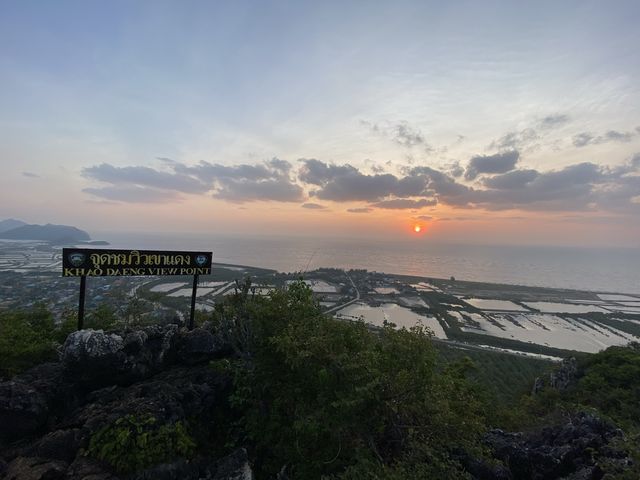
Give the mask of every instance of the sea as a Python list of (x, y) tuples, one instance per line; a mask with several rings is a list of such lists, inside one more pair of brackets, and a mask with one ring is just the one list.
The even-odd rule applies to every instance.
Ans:
[(138, 249), (157, 249), (213, 251), (215, 263), (261, 267), (286, 272), (303, 272), (322, 267), (333, 267), (345, 269), (366, 269), (370, 271), (438, 278), (454, 277), (459, 280), (621, 293), (640, 293), (640, 248), (610, 248), (539, 246), (500, 246), (433, 243), (423, 237), (419, 239), (390, 241), (356, 238), (323, 238), (315, 237), (182, 234), (95, 232), (94, 238), (108, 241), (111, 248)]

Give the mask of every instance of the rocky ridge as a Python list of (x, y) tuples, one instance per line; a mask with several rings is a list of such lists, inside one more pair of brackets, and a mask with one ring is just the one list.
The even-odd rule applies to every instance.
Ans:
[(174, 325), (160, 327), (155, 326), (120, 334), (110, 334), (102, 331), (86, 330), (75, 332), (68, 337), (60, 352), (60, 362), (41, 365), (0, 385), (0, 478), (11, 480), (41, 480), (70, 479), (113, 480), (120, 478), (145, 479), (222, 479), (247, 480), (253, 477), (246, 450), (240, 449), (223, 458), (200, 456), (190, 459), (178, 458), (170, 463), (155, 465), (130, 475), (118, 475), (105, 463), (91, 458), (86, 453), (93, 435), (123, 417), (152, 418), (160, 425), (173, 425), (195, 419), (202, 424), (210, 424), (216, 420), (216, 412), (225, 411), (231, 387), (231, 378), (210, 368), (207, 362), (225, 354), (225, 348), (210, 331), (199, 329), (189, 331), (180, 330)]

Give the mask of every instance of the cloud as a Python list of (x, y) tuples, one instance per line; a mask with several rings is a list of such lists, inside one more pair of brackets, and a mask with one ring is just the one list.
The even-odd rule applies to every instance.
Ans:
[[(84, 177), (113, 185), (100, 189), (90, 189), (92, 194), (102, 191), (113, 199), (121, 192), (121, 201), (136, 201), (144, 196), (140, 193), (143, 188), (155, 189), (166, 192), (178, 192), (192, 194), (200, 194), (209, 193), (216, 198), (238, 203), (250, 201), (264, 201), (297, 202), (304, 199), (303, 189), (291, 179), (291, 164), (287, 161), (275, 158), (256, 165), (243, 164), (231, 166), (209, 163), (204, 161), (192, 166), (164, 158), (163, 162), (168, 171), (163, 171), (148, 167), (137, 166), (131, 167), (116, 167), (106, 163), (96, 166), (84, 168), (81, 173)], [(148, 193), (148, 199), (165, 198), (153, 193)]]
[(513, 131), (506, 134), (502, 137), (492, 142), (489, 146), (490, 149), (496, 150), (510, 150), (521, 149), (530, 145), (541, 138), (537, 131), (532, 128), (527, 128), (517, 132)]
[(372, 123), (367, 121), (361, 121), (360, 123), (369, 129), (371, 133), (377, 136), (382, 136), (388, 138), (396, 144), (408, 149), (418, 147), (427, 152), (431, 152), (435, 149), (427, 142), (425, 137), (420, 130), (412, 126), (408, 122), (404, 121), (396, 123), (385, 123), (381, 125), (376, 123)]
[(594, 145), (612, 142), (630, 142), (634, 137), (640, 133), (640, 126), (633, 131), (623, 132), (615, 130), (610, 130), (601, 135), (595, 135), (589, 132), (583, 132), (576, 135), (572, 138), (573, 145), (579, 148), (592, 144)]
[(446, 169), (448, 173), (452, 176), (457, 178), (462, 176), (464, 173), (464, 169), (460, 164), (458, 161), (456, 161), (446, 166)]
[(40, 178), (40, 176), (34, 173), (28, 172), (24, 171), (26, 172), (22, 172), (22, 175), (29, 178)]
[(582, 147), (587, 145), (593, 141), (594, 137), (592, 134), (585, 132), (573, 136), (573, 145), (577, 147)]
[(405, 121), (392, 127), (392, 138), (399, 145), (410, 148), (416, 146), (426, 145), (425, 139), (421, 132), (409, 126)]
[(126, 167), (118, 167), (105, 163), (96, 166), (83, 168), (82, 175), (87, 178), (116, 186), (126, 185), (144, 187), (149, 187), (166, 190), (177, 191), (185, 193), (204, 193), (211, 188), (199, 179), (182, 173), (160, 171), (149, 167), (140, 166)]
[[(107, 201), (146, 203), (180, 201), (185, 194), (206, 195), (236, 203), (255, 201), (297, 202), (304, 209), (325, 210), (325, 202), (366, 202), (346, 210), (352, 213), (368, 213), (376, 209), (416, 209), (441, 205), (460, 209), (554, 211), (581, 211), (588, 210), (640, 214), (640, 153), (635, 154), (622, 164), (610, 167), (588, 162), (578, 163), (554, 170), (518, 169), (519, 151), (508, 151), (489, 156), (475, 156), (470, 160), (462, 177), (455, 175), (456, 162), (439, 169), (424, 165), (403, 167), (398, 174), (380, 172), (366, 173), (349, 164), (337, 165), (314, 159), (301, 159), (295, 168), (290, 162), (276, 158), (253, 164), (227, 165), (205, 162), (188, 165), (168, 159), (159, 169), (143, 166), (118, 167), (105, 163), (81, 170), (85, 177), (104, 184), (85, 188), (84, 192)], [(466, 182), (479, 179), (471, 185)]]
[(519, 152), (515, 150), (488, 156), (476, 156), (470, 159), (465, 174), (465, 180), (473, 180), (480, 174), (487, 173), (489, 174), (504, 173), (514, 169), (519, 157)]
[(610, 168), (587, 162), (571, 165), (559, 170), (540, 172), (533, 170), (523, 170), (511, 172), (485, 181), (486, 190), (475, 190), (472, 195), (472, 200), (475, 205), (491, 210), (516, 209), (545, 211), (594, 210), (603, 210), (640, 213), (640, 209), (633, 205), (632, 197), (640, 192), (640, 178), (638, 169), (631, 160), (622, 168)]
[(524, 186), (537, 178), (540, 174), (535, 170), (515, 170), (504, 174), (488, 177), (483, 180), (483, 184), (487, 187), (494, 189), (506, 190), (525, 187)]
[(491, 142), (489, 149), (502, 151), (507, 150), (529, 150), (534, 149), (538, 146), (538, 142), (550, 131), (562, 126), (569, 121), (569, 117), (564, 114), (553, 114), (544, 117), (526, 128), (509, 132), (497, 139)]
[(385, 209), (416, 209), (423, 208), (429, 206), (434, 206), (438, 203), (436, 199), (422, 199), (418, 200), (408, 199), (392, 199), (378, 202), (371, 205), (373, 207)]
[(86, 188), (81, 191), (111, 201), (135, 203), (163, 203), (174, 202), (180, 200), (179, 194), (175, 192), (133, 185), (125, 186), (110, 186), (98, 188)]
[(564, 114), (553, 114), (545, 117), (541, 119), (538, 125), (541, 128), (546, 129), (550, 129), (560, 125), (566, 124), (569, 120), (569, 116)]
[(326, 206), (314, 203), (306, 203), (301, 205), (302, 208), (316, 210), (326, 209), (327, 208)]
[(426, 221), (430, 221), (434, 219), (434, 217), (426, 215), (420, 215), (416, 217), (416, 219)]
[(302, 159), (303, 164), (299, 173), (299, 179), (308, 184), (320, 187), (316, 190), (311, 191), (311, 195), (323, 200), (340, 201), (367, 201), (371, 202), (380, 201), (390, 196), (405, 198), (415, 196), (423, 196), (425, 192), (425, 182), (424, 178), (405, 177), (400, 179), (391, 174), (377, 174), (369, 175), (361, 173), (358, 169), (347, 164), (342, 166), (330, 165), (315, 159)]

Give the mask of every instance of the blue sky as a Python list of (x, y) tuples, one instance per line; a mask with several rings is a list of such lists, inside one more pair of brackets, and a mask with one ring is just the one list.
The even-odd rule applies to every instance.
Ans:
[[(111, 228), (159, 229), (168, 217), (190, 230), (203, 215), (232, 232), (252, 228), (264, 234), (298, 227), (326, 231), (328, 223), (374, 234), (378, 225), (405, 225), (430, 216), (433, 229), (446, 239), (455, 218), (473, 218), (484, 241), (493, 241), (489, 229), (501, 220), (500, 236), (520, 241), (510, 218), (525, 217), (553, 233), (570, 218), (574, 225), (557, 240), (564, 244), (584, 237), (584, 229), (598, 230), (597, 243), (628, 244), (640, 227), (640, 159), (640, 111), (639, 2), (11, 2), (0, 2), (0, 159), (2, 166), (0, 217), (17, 217), (34, 222), (78, 223), (95, 229), (99, 217)], [(309, 158), (335, 168), (309, 182)], [(332, 196), (338, 188), (363, 190), (352, 198)], [(417, 181), (415, 189), (399, 189), (390, 176), (401, 185)], [(289, 166), (281, 170), (272, 159), (288, 162)]]

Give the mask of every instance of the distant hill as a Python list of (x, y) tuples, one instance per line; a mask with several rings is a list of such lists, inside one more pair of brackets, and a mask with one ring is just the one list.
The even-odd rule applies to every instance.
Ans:
[(0, 221), (0, 233), (8, 231), (22, 226), (27, 225), (27, 223), (19, 220), (13, 219), (6, 219), (8, 220), (4, 220)]
[(0, 238), (16, 240), (42, 240), (57, 243), (71, 243), (89, 241), (91, 239), (88, 233), (73, 226), (47, 224), (45, 225), (24, 225), (5, 231), (0, 231)]

